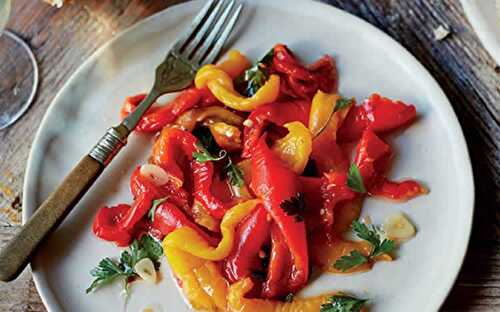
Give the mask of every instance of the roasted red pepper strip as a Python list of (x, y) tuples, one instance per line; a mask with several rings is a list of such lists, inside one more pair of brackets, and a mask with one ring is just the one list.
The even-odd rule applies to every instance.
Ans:
[(347, 116), (339, 130), (337, 138), (339, 142), (349, 142), (354, 141), (360, 138), (364, 130), (369, 128), (378, 134), (390, 132), (406, 126), (415, 120), (416, 116), (416, 109), (414, 105), (409, 105), (399, 101), (394, 101), (383, 97), (378, 94), (372, 94), (362, 105), (353, 107)]
[(123, 219), (120, 223), (121, 227), (126, 230), (131, 231), (135, 225), (140, 221), (143, 216), (147, 214), (152, 205), (152, 202), (154, 199), (150, 194), (146, 193), (142, 193), (135, 199), (133, 204), (128, 212), (124, 215)]
[(295, 57), (285, 45), (279, 44), (274, 47), (274, 55), (271, 72), (280, 74), (282, 79), (281, 88), (281, 92), (289, 96), (297, 98), (311, 99), (318, 89), (328, 93), (333, 91), (336, 87), (336, 69), (334, 60), (328, 56), (323, 57), (308, 68), (304, 67)]
[(195, 197), (201, 202), (208, 212), (214, 217), (220, 219), (224, 214), (228, 208), (223, 202), (212, 194), (211, 189), (213, 174), (213, 164), (209, 161), (203, 163), (199, 163), (193, 159), (193, 152), (198, 150), (196, 144), (197, 138), (189, 132), (177, 128), (167, 127), (162, 130), (160, 136), (154, 146), (151, 160), (156, 164), (162, 167), (182, 185), (184, 181), (184, 172), (179, 164), (183, 161), (189, 161), (193, 180)]
[[(152, 106), (141, 119), (135, 130), (141, 132), (155, 132), (161, 130), (166, 125), (174, 122), (177, 117), (187, 110), (197, 105), (215, 104), (217, 101), (207, 89), (190, 88), (184, 91), (183, 91), (171, 102), (162, 106)], [(146, 94), (138, 94), (138, 95), (127, 97), (121, 109), (121, 117), (124, 118), (133, 111), (146, 96)]]
[(140, 174), (140, 166), (133, 171), (130, 183), (131, 191), (134, 197), (134, 203), (130, 209), (123, 218), (121, 225), (124, 229), (131, 230), (149, 210), (153, 200), (164, 198), (170, 202), (186, 210), (189, 208), (189, 200), (187, 192), (183, 189), (178, 187), (170, 182), (162, 186), (156, 186), (152, 180)]
[(236, 240), (232, 252), (226, 259), (224, 263), (224, 272), (229, 281), (233, 283), (246, 277), (251, 277), (251, 272), (261, 271), (261, 260), (259, 257), (259, 252), (261, 248), (269, 239), (270, 226), (272, 221), (268, 218), (268, 214), (263, 206), (257, 208), (254, 212), (241, 222), (236, 231)]
[(250, 122), (251, 126), (244, 128), (244, 145), (242, 155), (243, 158), (249, 158), (265, 128), (270, 123), (282, 126), (287, 123), (294, 121), (302, 122), (304, 125), (308, 125), (310, 108), (310, 101), (295, 100), (297, 101), (281, 102), (272, 103), (260, 107), (255, 110), (248, 116), (247, 120)]
[(273, 224), (271, 230), (271, 251), (267, 276), (266, 280), (263, 285), (262, 292), (262, 298), (277, 298), (286, 296), (289, 293), (295, 293), (298, 289), (291, 289), (290, 275), (292, 270), (293, 260), (287, 245), (279, 227), (275, 224)]
[(358, 146), (355, 161), (363, 178), (363, 181), (370, 195), (383, 197), (394, 200), (405, 201), (420, 195), (427, 193), (427, 190), (417, 182), (412, 180), (408, 180), (400, 182), (389, 181), (384, 175), (388, 168), (392, 155), (390, 146), (381, 139), (371, 130), (365, 130), (363, 134)]
[(186, 226), (191, 228), (195, 230), (205, 239), (210, 242), (213, 242), (213, 238), (212, 238), (196, 224), (187, 217), (179, 208), (172, 204), (168, 202), (164, 202), (158, 206), (155, 211), (152, 226), (152, 228), (157, 230), (164, 236), (168, 235), (171, 232), (181, 227)]
[(373, 183), (376, 177), (385, 174), (389, 164), (392, 154), (390, 146), (381, 139), (371, 130), (364, 131), (356, 151), (355, 162), (358, 167), (362, 177), (363, 177), (363, 182), (366, 188), (369, 189)]
[(424, 194), (428, 192), (426, 188), (416, 181), (412, 180), (407, 180), (400, 182), (396, 182), (388, 180), (387, 178), (382, 177), (373, 184), (369, 190), (369, 193), (373, 196), (378, 196), (397, 201), (406, 201), (412, 199), (417, 196)]
[(305, 223), (296, 219), (296, 216), (288, 215), (281, 206), (283, 202), (297, 196), (300, 191), (300, 184), (297, 175), (284, 164), (268, 147), (263, 136), (259, 140), (252, 157), (252, 164), (253, 168), (251, 186), (256, 195), (262, 199), (264, 206), (279, 227), (288, 246), (292, 255), (293, 261), (293, 267), (289, 285), (291, 289), (299, 289), (307, 283), (309, 266), (308, 259), (306, 234), (305, 229)]
[(231, 205), (228, 206), (213, 194), (211, 191), (214, 169), (213, 164), (209, 161), (204, 163), (200, 163), (196, 161), (192, 161), (192, 169), (194, 184), (194, 195), (197, 200), (203, 205), (212, 216), (221, 220), (227, 210)]
[(94, 219), (93, 224), (93, 231), (95, 235), (105, 240), (115, 242), (119, 246), (125, 246), (129, 245), (132, 238), (130, 233), (126, 230), (119, 226), (123, 218), (130, 209), (130, 205), (122, 204), (112, 207), (103, 207), (98, 210), (97, 214)]
[(322, 211), (320, 211), (321, 219), (322, 223), (329, 229), (333, 226), (334, 220), (334, 210), (338, 203), (345, 200), (350, 200), (356, 197), (356, 193), (351, 190), (347, 185), (347, 175), (344, 173), (332, 172), (325, 175), (321, 188), (323, 201)]

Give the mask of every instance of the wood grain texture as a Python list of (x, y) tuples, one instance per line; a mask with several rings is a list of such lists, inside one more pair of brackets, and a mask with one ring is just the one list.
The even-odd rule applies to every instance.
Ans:
[[(467, 21), (458, 0), (323, 0), (361, 17), (384, 31), (403, 44), (431, 73), (438, 81), (449, 98), (464, 130), (473, 165), (476, 188), (476, 201), (473, 233), (465, 262), (456, 284), (443, 307), (442, 311), (500, 311), (500, 89), (500, 69), (484, 49)], [(45, 5), (41, 1), (27, 0), (15, 0), (9, 27), (22, 36), (33, 48), (41, 68), (41, 84), (35, 103), (21, 120), (12, 127), (0, 133), (0, 245), (12, 236), (20, 220), (22, 182), (27, 158), (32, 140), (44, 113), (57, 92), (82, 61), (117, 33), (145, 17), (179, 1), (141, 0), (77, 0), (59, 10)], [(20, 278), (13, 283), (0, 285), (0, 311), (45, 311), (31, 279), (29, 271), (25, 271)], [(442, 41), (434, 40), (434, 30), (440, 25), (446, 26), (452, 33)]]

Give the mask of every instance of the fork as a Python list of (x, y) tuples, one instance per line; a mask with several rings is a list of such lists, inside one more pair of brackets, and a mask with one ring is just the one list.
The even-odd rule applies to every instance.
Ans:
[(143, 115), (160, 95), (181, 90), (191, 85), (196, 72), (203, 64), (212, 63), (216, 60), (233, 29), (242, 10), (242, 4), (236, 5), (235, 0), (210, 0), (201, 10), (192, 23), (172, 47), (163, 62), (156, 68), (154, 85), (146, 98), (117, 126), (110, 128), (91, 150), (71, 171), (57, 188), (52, 192), (20, 230), (6, 245), (0, 252), (0, 281), (10, 281), (17, 277), (29, 262), (46, 237), (53, 232), (92, 185), (111, 161), (126, 143), (128, 135), (134, 130)]

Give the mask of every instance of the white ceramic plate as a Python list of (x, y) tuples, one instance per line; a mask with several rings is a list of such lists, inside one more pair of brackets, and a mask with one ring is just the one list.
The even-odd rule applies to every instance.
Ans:
[[(371, 299), (372, 311), (427, 311), (436, 311), (444, 300), (459, 271), (469, 239), (473, 209), (473, 183), (470, 163), (463, 135), (449, 102), (433, 78), (411, 55), (392, 39), (369, 24), (347, 13), (321, 3), (306, 1), (275, 1), (253, 0), (247, 4), (232, 44), (255, 60), (277, 42), (286, 43), (306, 61), (312, 61), (325, 53), (335, 56), (339, 65), (341, 93), (363, 99), (375, 90), (388, 97), (402, 99), (416, 105), (420, 116), (418, 122), (392, 140), (397, 156), (390, 176), (397, 178), (413, 177), (425, 182), (431, 189), (431, 193), (404, 204), (367, 200), (364, 210), (378, 224), (390, 213), (402, 210), (409, 215), (418, 228), (418, 235), (399, 249), (397, 262), (377, 264), (371, 272), (350, 276), (323, 275), (302, 293), (308, 295), (335, 290), (348, 291)], [(168, 47), (201, 6), (201, 2), (192, 2), (173, 7), (141, 22), (101, 49), (83, 65), (67, 83), (55, 99), (42, 122), (31, 151), (24, 186), (24, 219), (30, 216), (38, 205), (73, 166), (101, 136), (108, 127), (119, 122), (119, 107), (126, 96), (147, 90), (152, 83), (154, 68), (163, 58)], [(127, 185), (133, 168), (145, 160), (150, 151), (151, 137), (132, 135), (126, 147), (39, 253), (33, 264), (35, 282), (45, 304), (50, 311), (139, 311), (148, 306), (156, 307), (155, 311), (183, 311), (187, 309), (168, 273), (168, 265), (163, 265), (163, 281), (154, 286), (139, 282), (132, 286), (132, 296), (126, 306), (118, 285), (109, 286), (90, 295), (84, 293), (92, 279), (88, 273), (104, 256), (117, 256), (121, 251), (112, 244), (99, 240), (91, 233), (91, 221), (98, 207), (132, 201)]]
[(467, 17), (484, 46), (495, 60), (498, 65), (500, 65), (500, 12), (500, 6), (497, 8), (496, 0), (461, 0), (461, 2)]

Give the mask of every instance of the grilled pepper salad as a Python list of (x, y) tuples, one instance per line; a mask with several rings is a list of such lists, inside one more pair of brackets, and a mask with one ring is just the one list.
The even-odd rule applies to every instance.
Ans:
[[(155, 282), (160, 256), (165, 256), (182, 291), (194, 310), (209, 311), (361, 311), (366, 300), (338, 292), (310, 298), (293, 297), (311, 280), (311, 272), (351, 273), (367, 271), (378, 261), (392, 261), (391, 252), (402, 239), (410, 238), (415, 232), (410, 222), (401, 214), (392, 217), (384, 228), (358, 220), (364, 197), (375, 197), (405, 202), (428, 191), (414, 179), (396, 182), (386, 178), (393, 152), (383, 136), (409, 126), (416, 118), (416, 107), (375, 94), (357, 105), (355, 99), (341, 96), (337, 90), (338, 81), (334, 59), (327, 55), (308, 66), (303, 65), (285, 45), (279, 43), (254, 65), (238, 51), (230, 51), (226, 60), (217, 65), (206, 65), (199, 70), (192, 87), (182, 92), (171, 102), (163, 106), (155, 105), (145, 114), (135, 131), (143, 133), (158, 133), (148, 162), (137, 167), (131, 176), (130, 185), (133, 203), (100, 208), (93, 222), (95, 236), (122, 247), (129, 246), (119, 260), (104, 258), (91, 273), (95, 278), (87, 293), (120, 278), (126, 286), (138, 277)], [(121, 109), (122, 118), (133, 111), (146, 94), (127, 97)], [(350, 230), (359, 239), (345, 240), (343, 233)]]

